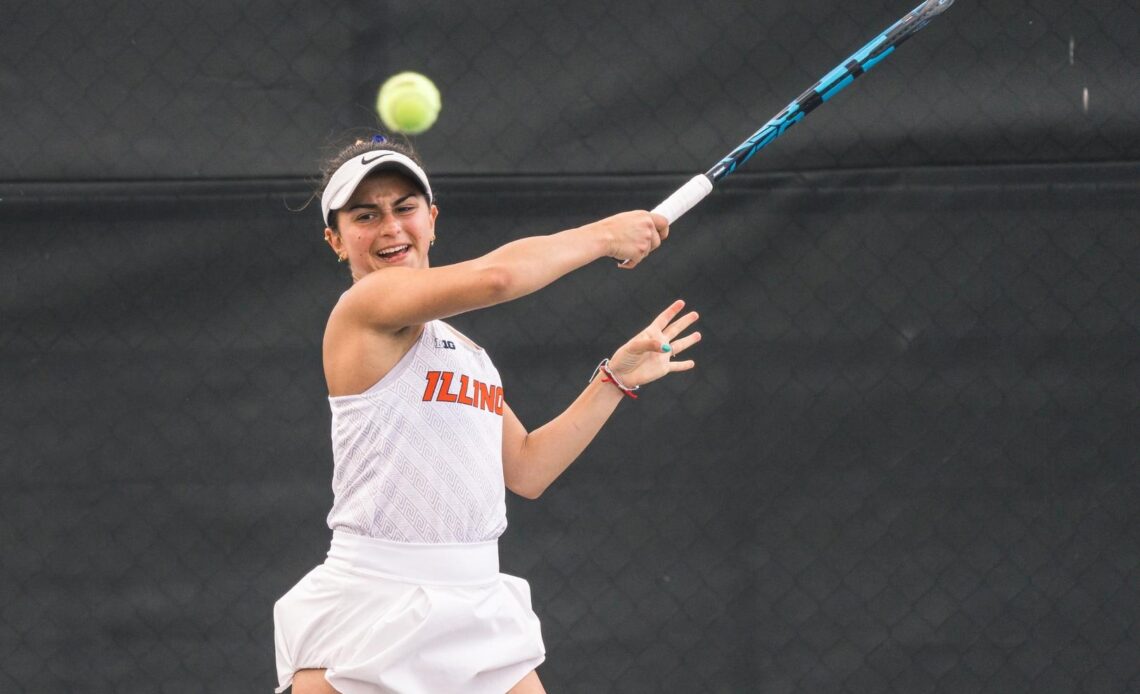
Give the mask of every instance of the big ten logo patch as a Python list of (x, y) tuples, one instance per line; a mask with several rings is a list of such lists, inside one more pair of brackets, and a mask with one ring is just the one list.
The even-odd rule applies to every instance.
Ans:
[(427, 382), (422, 400), (462, 404), (491, 412), (501, 416), (503, 412), (503, 390), (500, 386), (483, 383), (466, 375), (445, 371), (428, 371), (426, 375)]
[(438, 338), (434, 338), (434, 344), (435, 348), (439, 349), (443, 349), (456, 350), (456, 345), (454, 341), (448, 340), (442, 340)]

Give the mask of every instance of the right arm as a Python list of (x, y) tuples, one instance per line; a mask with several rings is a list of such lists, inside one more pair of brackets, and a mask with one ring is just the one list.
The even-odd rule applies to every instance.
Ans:
[(645, 212), (626, 212), (593, 223), (546, 236), (528, 237), (511, 242), (479, 258), (438, 268), (415, 269), (395, 267), (371, 273), (355, 284), (344, 296), (334, 311), (385, 332), (506, 302), (526, 295), (599, 258), (630, 259), (622, 268), (633, 268), (668, 236), (668, 224), (664, 217)]

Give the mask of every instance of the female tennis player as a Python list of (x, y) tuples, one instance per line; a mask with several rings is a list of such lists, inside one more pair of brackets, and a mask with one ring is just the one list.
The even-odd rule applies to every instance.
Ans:
[(349, 146), (328, 164), (321, 199), (327, 245), (350, 268), (353, 283), (331, 310), (323, 342), (323, 362), (332, 416), (334, 502), (327, 520), (333, 535), (328, 557), (276, 603), (274, 613), (279, 693), (292, 686), (294, 694), (430, 693), (533, 694), (545, 691), (535, 670), (546, 654), (526, 581), (499, 572), (497, 540), (506, 527), (504, 489), (535, 499), (580, 455), (621, 401), (647, 382), (694, 367), (692, 360), (672, 360), (701, 338), (688, 329), (698, 318), (678, 300), (601, 364), (582, 393), (567, 409), (541, 428), (528, 432), (505, 401), (501, 378), (484, 349), (441, 319), (516, 299), (538, 290), (574, 270), (602, 257), (624, 260), (622, 269), (634, 268), (669, 235), (665, 218), (646, 212), (628, 212), (555, 234), (518, 239), (474, 260), (433, 268), (428, 261), (439, 214), (428, 177), (410, 148), (376, 139)]

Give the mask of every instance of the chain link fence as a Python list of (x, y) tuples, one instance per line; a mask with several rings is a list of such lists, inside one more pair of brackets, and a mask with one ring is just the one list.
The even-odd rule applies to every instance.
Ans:
[[(294, 1), (148, 3), (132, 0), (81, 4), (52, 0), (10, 7), (0, 50), (0, 176), (7, 180), (238, 178), (311, 175), (314, 155), (350, 128), (377, 123), (372, 107), (379, 83), (405, 68), (425, 72), (439, 84), (445, 101), (439, 122), (419, 142), (435, 174), (578, 174), (704, 171), (820, 77), (916, 4), (884, 0), (842, 5), (825, 0), (790, 3), (679, 2), (459, 3), (442, 0), (312, 4)], [(805, 169), (1140, 159), (1135, 123), (1140, 103), (1133, 79), (1140, 68), (1140, 9), (1134, 0), (968, 2), (960, 3), (849, 91), (750, 164), (750, 170), (784, 171)]]
[[(496, 358), (512, 408), (534, 428), (571, 402), (598, 361), (677, 296), (702, 313), (697, 370), (654, 385), (620, 410), (579, 462), (536, 503), (511, 498), (502, 567), (530, 580), (550, 657), (539, 671), (549, 692), (1119, 692), (1140, 690), (1140, 455), (1140, 229), (1136, 3), (959, 2), (942, 19), (730, 179), (677, 225), (667, 245), (632, 273), (599, 262), (530, 297), (453, 320)], [(630, 207), (650, 207), (737, 142), (849, 52), (911, 7), (882, 2), (840, 8), (813, 0), (793, 5), (348, 3), (145, 6), (130, 2), (12, 7), (0, 47), (0, 547), (0, 692), (268, 691), (274, 686), (271, 604), (325, 554), (331, 461), (319, 342), (329, 308), (349, 280), (323, 244), (307, 181), (324, 146), (347, 127), (371, 124), (370, 96), (386, 74), (411, 67), (433, 75), (445, 95), (441, 122), (419, 140), (442, 202), (434, 264), (468, 259), (524, 234), (552, 232)]]
[[(703, 313), (698, 371), (661, 383), (621, 410), (580, 462), (539, 503), (512, 502), (504, 568), (530, 578), (552, 656), (542, 672), (551, 691), (1122, 691), (1134, 688), (1140, 536), (1137, 514), (1138, 290), (1137, 185), (1121, 167), (1080, 168), (1043, 177), (1040, 170), (743, 176), (691, 214), (652, 262), (630, 274), (597, 263), (541, 294), (455, 321), (496, 355), (513, 408), (533, 427), (559, 411), (581, 388), (594, 363), (676, 295)], [(251, 185), (241, 190), (40, 198), (6, 206), (1, 243), (4, 285), (2, 431), (4, 470), (0, 509), (6, 551), (0, 609), (0, 677), (9, 691), (262, 690), (272, 682), (270, 605), (325, 551), (329, 459), (318, 347), (324, 316), (347, 279), (322, 246), (311, 215), (285, 211), (305, 195)], [(609, 185), (518, 179), (494, 192), (482, 179), (445, 179), (436, 260), (447, 263), (488, 250), (520, 231), (565, 228), (595, 212), (667, 193), (654, 178)]]

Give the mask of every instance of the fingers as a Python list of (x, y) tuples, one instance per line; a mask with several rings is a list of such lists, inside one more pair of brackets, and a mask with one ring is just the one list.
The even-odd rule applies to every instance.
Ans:
[(643, 232), (644, 236), (641, 240), (642, 243), (648, 243), (648, 248), (644, 249), (642, 259), (660, 247), (663, 239), (651, 216), (648, 225), (639, 231)]
[(664, 340), (659, 336), (647, 334), (643, 334), (629, 343), (629, 351), (634, 354), (653, 353), (666, 353), (671, 352), (673, 348)]
[(661, 312), (647, 328), (638, 335), (632, 338), (616, 352), (610, 361), (611, 367), (632, 378), (629, 383), (640, 385), (654, 381), (668, 374), (695, 368), (695, 360), (680, 360), (674, 359), (703, 338), (699, 332), (682, 335), (700, 318), (694, 310), (677, 319), (686, 304), (683, 300), (678, 299)]
[(618, 233), (620, 238), (610, 256), (619, 259), (618, 267), (622, 269), (631, 269), (637, 266), (639, 262), (659, 247), (668, 234), (668, 220), (661, 215), (642, 211), (637, 211), (615, 216), (606, 221), (620, 225)]
[(651, 237), (651, 241), (654, 249), (659, 247), (668, 235), (668, 220), (660, 215), (649, 213), (651, 223), (653, 224), (654, 233)]
[(675, 301), (655, 318), (650, 325), (650, 328), (658, 330), (664, 333), (668, 325), (685, 306), (685, 302), (679, 299)]
[(669, 234), (669, 222), (667, 218), (659, 214), (651, 212), (650, 216), (660, 239), (663, 240), (667, 238)]
[(686, 360), (684, 361), (675, 361), (669, 363), (669, 369), (670, 373), (690, 370), (695, 367), (695, 361), (691, 360)]
[(663, 332), (669, 340), (672, 340), (684, 332), (696, 322), (699, 318), (699, 313), (692, 311), (666, 326)]
[(632, 269), (648, 256), (652, 249), (649, 249), (621, 260), (617, 263), (617, 267), (621, 269)]
[(702, 337), (700, 332), (694, 332), (680, 339), (670, 342), (671, 351), (673, 355), (678, 355), (694, 344), (700, 341)]

